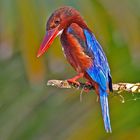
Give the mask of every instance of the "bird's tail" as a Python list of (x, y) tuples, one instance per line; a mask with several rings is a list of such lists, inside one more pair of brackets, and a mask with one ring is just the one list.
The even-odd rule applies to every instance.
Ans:
[(99, 92), (100, 96), (100, 101), (102, 112), (103, 119), (106, 132), (108, 133), (109, 131), (111, 133), (112, 132), (111, 127), (109, 113), (108, 98), (108, 93), (100, 88), (100, 94)]

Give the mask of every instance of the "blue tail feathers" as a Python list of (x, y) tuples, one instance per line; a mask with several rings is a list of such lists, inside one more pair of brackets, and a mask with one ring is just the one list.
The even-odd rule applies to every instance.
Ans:
[(100, 96), (99, 94), (100, 98), (100, 102), (102, 111), (102, 114), (104, 122), (105, 129), (107, 133), (110, 132), (111, 134), (112, 131), (110, 121), (109, 113), (108, 100), (108, 93), (107, 93), (100, 88)]

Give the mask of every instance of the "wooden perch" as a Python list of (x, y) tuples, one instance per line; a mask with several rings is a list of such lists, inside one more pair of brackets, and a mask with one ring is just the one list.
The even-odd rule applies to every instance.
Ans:
[[(83, 89), (94, 90), (94, 87), (92, 86), (87, 85), (84, 83), (80, 83), (80, 87), (79, 85), (67, 82), (67, 80), (49, 80), (47, 83), (48, 86), (54, 86), (60, 88), (68, 88)], [(113, 84), (113, 91), (116, 92), (120, 93), (123, 92), (136, 93), (140, 93), (140, 83), (116, 83), (118, 84)]]

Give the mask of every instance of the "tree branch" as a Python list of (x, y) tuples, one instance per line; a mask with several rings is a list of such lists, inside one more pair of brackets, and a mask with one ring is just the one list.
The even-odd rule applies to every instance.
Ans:
[[(93, 90), (96, 89), (92, 86), (88, 85), (84, 83), (80, 83), (80, 85), (74, 84), (75, 83), (70, 83), (66, 80), (49, 80), (47, 83), (48, 86), (54, 86), (58, 88), (68, 88), (83, 89)], [(113, 91), (116, 92), (121, 93), (121, 92), (136, 93), (140, 93), (140, 83), (115, 83), (117, 84), (113, 84)]]

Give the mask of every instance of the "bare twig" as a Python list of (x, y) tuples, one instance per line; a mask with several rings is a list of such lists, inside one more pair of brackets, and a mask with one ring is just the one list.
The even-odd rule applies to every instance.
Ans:
[[(60, 88), (68, 88), (83, 89), (94, 90), (94, 87), (86, 84), (84, 83), (80, 83), (80, 85), (79, 85), (72, 83), (67, 82), (67, 80), (49, 80), (47, 84), (49, 86), (54, 86)], [(140, 83), (116, 83), (118, 84), (113, 84), (113, 91), (120, 93), (123, 92), (136, 93), (140, 93)]]

